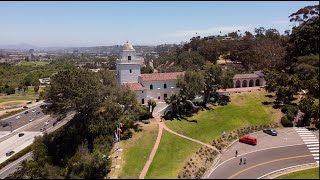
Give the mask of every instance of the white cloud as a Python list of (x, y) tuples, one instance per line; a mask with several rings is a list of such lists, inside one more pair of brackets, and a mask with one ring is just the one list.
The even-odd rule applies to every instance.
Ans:
[(169, 36), (178, 37), (188, 37), (195, 36), (196, 34), (201, 36), (206, 35), (212, 34), (217, 34), (221, 32), (223, 34), (228, 33), (226, 32), (231, 32), (239, 30), (242, 31), (250, 29), (251, 26), (221, 26), (219, 27), (212, 27), (207, 29), (189, 30), (178, 31), (174, 33), (169, 34)]

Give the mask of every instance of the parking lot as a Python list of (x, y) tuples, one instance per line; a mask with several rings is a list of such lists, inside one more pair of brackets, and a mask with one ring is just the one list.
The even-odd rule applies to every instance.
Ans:
[(235, 156), (235, 152), (237, 149), (239, 155), (259, 150), (277, 147), (284, 146), (286, 146), (298, 144), (303, 144), (302, 140), (296, 131), (292, 128), (277, 128), (276, 131), (278, 131), (278, 136), (272, 136), (261, 131), (249, 134), (252, 136), (256, 138), (257, 140), (257, 145), (254, 146), (247, 144), (239, 142), (236, 142), (228, 148), (221, 158), (220, 163), (221, 163)]

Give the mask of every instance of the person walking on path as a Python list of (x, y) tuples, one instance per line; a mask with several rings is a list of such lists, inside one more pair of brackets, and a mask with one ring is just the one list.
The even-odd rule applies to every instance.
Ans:
[(241, 166), (242, 162), (242, 158), (240, 158), (240, 163), (239, 163)]
[(243, 164), (246, 164), (246, 157), (244, 157), (243, 162)]
[(237, 157), (238, 153), (237, 149), (235, 152), (235, 157)]

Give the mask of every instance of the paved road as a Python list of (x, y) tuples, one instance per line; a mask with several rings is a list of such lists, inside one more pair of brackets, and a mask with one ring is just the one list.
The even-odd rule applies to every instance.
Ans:
[[(209, 179), (256, 179), (272, 171), (291, 166), (309, 163), (316, 163), (313, 157), (306, 146), (303, 144), (301, 145), (296, 145), (284, 147), (269, 149), (250, 153), (236, 157), (230, 159), (221, 164), (209, 175)], [(240, 158), (242, 158), (246, 156), (247, 162), (246, 164), (239, 165)]]
[(26, 154), (15, 161), (8, 165), (2, 169), (0, 171), (0, 179), (4, 179), (6, 177), (11, 173), (15, 171), (15, 169), (19, 167), (21, 162), (25, 160), (31, 160), (32, 158), (32, 152), (30, 152)]
[[(27, 109), (27, 110), (15, 115), (12, 117), (6, 118), (1, 120), (1, 121), (5, 121), (9, 123), (11, 122), (12, 128), (12, 130), (10, 126), (8, 126), (4, 127), (0, 126), (0, 131), (5, 131), (10, 132), (11, 130), (13, 131), (31, 122), (30, 120), (34, 121), (36, 119), (44, 117), (45, 115), (42, 111), (39, 104), (38, 106), (29, 109)], [(20, 116), (20, 119), (16, 119), (17, 116)], [(25, 112), (28, 111), (28, 112), (26, 115)], [(36, 113), (39, 112), (39, 114)], [(33, 111), (35, 112), (32, 112)]]
[[(38, 129), (37, 126), (42, 126), (43, 122), (47, 121), (49, 117), (44, 117), (42, 121), (37, 122), (37, 125), (35, 121), (31, 124), (32, 126), (23, 131), (22, 131), (25, 135), (21, 137), (18, 137), (18, 135), (15, 135), (2, 142), (0, 142), (0, 163), (4, 161), (9, 158), (4, 154), (10, 150), (14, 150), (16, 154), (18, 152), (29, 145), (33, 143), (34, 138), (39, 135), (43, 135), (43, 133), (38, 130), (39, 131), (29, 131), (33, 129)], [(0, 174), (0, 179), (2, 178), (1, 177), (5, 177), (14, 171), (23, 160), (27, 159), (27, 160), (31, 158), (31, 154), (29, 154), (29, 155), (23, 158), (21, 158), (11, 163), (2, 169), (1, 168)], [(50, 133), (56, 130), (61, 127), (69, 121), (71, 120), (74, 114), (75, 113), (71, 112), (66, 114), (68, 115), (63, 120), (59, 122), (54, 126), (52, 126), (52, 122), (54, 122), (56, 118), (51, 118), (50, 122), (51, 123), (45, 127), (47, 127), (46, 132)]]

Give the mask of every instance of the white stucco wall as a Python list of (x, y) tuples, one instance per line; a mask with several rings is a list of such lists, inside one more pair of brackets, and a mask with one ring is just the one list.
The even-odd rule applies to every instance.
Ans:
[[(158, 96), (160, 96), (160, 101), (163, 101), (164, 99), (164, 94), (167, 94), (168, 99), (172, 94), (177, 93), (179, 92), (179, 88), (176, 87), (176, 84), (177, 80), (166, 80), (164, 81), (147, 81), (141, 82), (142, 84), (146, 89), (146, 96), (145, 96), (147, 100), (151, 99), (158, 100)], [(153, 85), (153, 89), (151, 91), (150, 88), (151, 83)], [(166, 82), (167, 87), (168, 88), (164, 89), (164, 85)]]
[[(138, 77), (141, 75), (140, 64), (121, 63), (117, 63), (116, 67), (117, 71), (117, 75), (118, 81), (120, 84), (134, 82), (138, 82)], [(130, 70), (131, 68), (131, 72), (130, 74)]]

